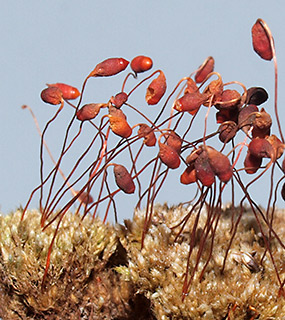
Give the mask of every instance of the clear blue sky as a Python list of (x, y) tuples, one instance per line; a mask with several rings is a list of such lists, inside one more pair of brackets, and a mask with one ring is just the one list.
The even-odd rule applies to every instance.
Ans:
[[(0, 144), (1, 156), (0, 179), (0, 210), (5, 213), (25, 204), (31, 191), (39, 182), (39, 138), (29, 113), (20, 109), (23, 104), (29, 105), (35, 113), (42, 129), (44, 124), (53, 114), (56, 109), (41, 102), (39, 95), (46, 83), (61, 82), (69, 83), (80, 88), (84, 78), (94, 67), (97, 63), (109, 57), (120, 56), (130, 60), (137, 55), (142, 54), (151, 56), (154, 62), (154, 67), (162, 69), (167, 77), (169, 90), (173, 87), (180, 78), (187, 75), (200, 65), (207, 56), (211, 55), (215, 58), (217, 71), (221, 73), (224, 81), (239, 80), (247, 86), (264, 86), (271, 97), (264, 107), (272, 113), (273, 107), (273, 64), (262, 60), (253, 52), (251, 44), (251, 27), (257, 18), (263, 18), (271, 28), (275, 41), (279, 66), (279, 105), (281, 120), (284, 124), (284, 113), (285, 95), (284, 91), (285, 47), (284, 10), (285, 6), (283, 1), (163, 1), (96, 1), (52, 0), (46, 1), (30, 0), (28, 1), (2, 1), (0, 17), (1, 61), (1, 91)], [(94, 79), (88, 88), (87, 98), (95, 102), (107, 101), (116, 92), (112, 92), (112, 85), (117, 91), (121, 84), (121, 77), (112, 79)], [(159, 197), (159, 201), (173, 204), (190, 199), (194, 189), (179, 185), (174, 182), (167, 185)], [(66, 122), (62, 118), (48, 136), (49, 145), (55, 154), (60, 145), (62, 135), (60, 124), (64, 128)], [(128, 197), (123, 199), (119, 208), (120, 219), (131, 217), (135, 199)], [(257, 202), (265, 204), (267, 179), (262, 186), (259, 182), (255, 189)], [(37, 207), (37, 194), (30, 207)], [(180, 179), (177, 171), (174, 179)], [(278, 206), (284, 206), (281, 200)], [(143, 103), (138, 100), (137, 105)], [(273, 132), (277, 133), (276, 126)]]

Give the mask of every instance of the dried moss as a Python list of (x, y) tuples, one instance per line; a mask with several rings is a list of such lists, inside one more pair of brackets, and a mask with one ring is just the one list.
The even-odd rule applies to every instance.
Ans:
[[(279, 285), (276, 278), (276, 274), (268, 253), (264, 257), (262, 266), (259, 262), (266, 249), (253, 215), (249, 211), (244, 213), (227, 259), (225, 270), (221, 273), (225, 252), (231, 236), (232, 211), (228, 209), (221, 214), (213, 248), (213, 256), (210, 260), (200, 283), (199, 274), (208, 258), (211, 238), (208, 239), (188, 294), (182, 303), (181, 296), (189, 249), (189, 236), (196, 214), (192, 215), (182, 234), (178, 238), (179, 227), (173, 228), (187, 213), (187, 208), (178, 207), (156, 206), (150, 229), (145, 238), (143, 250), (141, 247), (141, 237), (144, 220), (144, 211), (136, 212), (133, 219), (125, 222), (125, 226), (104, 225), (98, 218), (94, 221), (87, 218), (81, 222), (80, 217), (69, 213), (65, 216), (54, 246), (51, 259), (51, 265), (45, 287), (41, 291), (41, 284), (45, 266), (47, 251), (56, 226), (51, 226), (42, 233), (40, 226), (40, 214), (36, 211), (30, 211), (22, 222), (20, 222), (21, 211), (0, 218), (0, 316), (4, 319), (228, 319), (228, 315), (235, 319), (283, 319), (285, 315), (284, 298), (278, 296)], [(284, 279), (284, 250), (276, 240), (271, 240), (271, 248), (280, 276)], [(284, 243), (285, 236), (284, 211), (277, 211), (274, 223), (274, 229)], [(194, 267), (200, 239), (196, 239), (190, 263), (190, 272)], [(206, 212), (201, 212), (198, 229), (203, 227), (206, 217)]]

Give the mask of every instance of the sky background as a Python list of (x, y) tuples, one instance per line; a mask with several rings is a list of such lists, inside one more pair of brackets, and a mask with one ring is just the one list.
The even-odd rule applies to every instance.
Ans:
[[(188, 75), (202, 63), (207, 56), (213, 56), (216, 62), (215, 70), (221, 73), (224, 82), (235, 80), (243, 82), (247, 87), (262, 86), (268, 91), (270, 98), (264, 106), (273, 115), (274, 63), (262, 60), (253, 52), (251, 42), (251, 28), (257, 18), (262, 18), (267, 22), (274, 36), (279, 68), (279, 107), (281, 120), (284, 124), (285, 91), (284, 93), (285, 46), (284, 9), (285, 5), (283, 1), (161, 1), (91, 1), (57, 0), (41, 1), (37, 0), (21, 1), (2, 1), (0, 14), (1, 64), (1, 87), (0, 148), (1, 156), (0, 179), (0, 211), (5, 214), (26, 203), (31, 190), (39, 184), (39, 148), (40, 140), (29, 112), (22, 110), (21, 106), (26, 103), (34, 110), (42, 129), (47, 120), (51, 118), (56, 109), (41, 102), (39, 95), (46, 83), (65, 82), (80, 88), (85, 77), (95, 66), (98, 62), (110, 57), (123, 57), (130, 60), (135, 56), (143, 54), (152, 57), (155, 68), (162, 69), (167, 77), (168, 93), (181, 78)], [(113, 79), (91, 79), (86, 91), (85, 99), (94, 102), (106, 102), (120, 87), (124, 76), (119, 75)], [(158, 199), (162, 203), (166, 201), (171, 204), (187, 201), (193, 197), (194, 188), (179, 185), (178, 178), (184, 167), (180, 167), (174, 178), (164, 188)], [(47, 137), (49, 146), (56, 155), (61, 145), (62, 137), (67, 122), (63, 115), (49, 132)], [(251, 189), (255, 200), (265, 206), (268, 189), (269, 179), (264, 179)], [(131, 217), (136, 196), (122, 198), (118, 208), (120, 220)], [(35, 208), (39, 205), (37, 194), (29, 207)], [(146, 103), (138, 99), (132, 103), (147, 108)], [(284, 208), (284, 203), (279, 199), (278, 206)], [(225, 194), (225, 202), (230, 200), (229, 195)], [(272, 133), (278, 134), (275, 125)]]

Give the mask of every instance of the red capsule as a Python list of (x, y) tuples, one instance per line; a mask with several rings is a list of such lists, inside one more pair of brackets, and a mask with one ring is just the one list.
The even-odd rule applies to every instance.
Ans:
[(114, 170), (113, 170), (115, 178), (116, 183), (119, 188), (123, 191), (128, 194), (130, 194), (134, 193), (135, 189), (135, 185), (132, 178), (130, 174), (124, 166), (116, 164), (114, 164)]
[(232, 167), (229, 160), (225, 155), (211, 147), (206, 146), (205, 149), (207, 153), (210, 165), (212, 167), (213, 171), (222, 182), (227, 183), (232, 177), (233, 172)]
[(68, 100), (72, 100), (78, 98), (80, 95), (80, 93), (78, 89), (72, 86), (62, 83), (57, 83), (53, 84), (47, 84), (48, 87), (55, 87), (59, 88), (62, 92), (62, 95), (63, 99)]
[(79, 109), (76, 113), (76, 115), (77, 119), (81, 121), (90, 120), (94, 119), (98, 114), (100, 110), (102, 107), (106, 107), (106, 104), (102, 103), (92, 103), (84, 105), (81, 109)]
[(167, 167), (171, 169), (175, 169), (179, 167), (180, 165), (180, 158), (177, 152), (173, 149), (167, 145), (159, 141), (159, 153), (158, 155), (160, 159)]
[(273, 53), (270, 40), (271, 35), (269, 33), (268, 35), (268, 30), (265, 22), (261, 19), (257, 19), (256, 23), (253, 26), (251, 32), (252, 30), (252, 42), (254, 50), (260, 57), (266, 60), (271, 60), (273, 57)]
[(184, 91), (184, 94), (197, 92), (198, 91), (198, 87), (197, 85), (192, 78), (189, 78), (187, 81), (186, 87)]
[(180, 181), (181, 183), (186, 185), (191, 184), (197, 181), (197, 178), (196, 171), (193, 163), (192, 165), (188, 166), (181, 175), (180, 177)]
[(210, 186), (214, 183), (215, 179), (215, 175), (213, 170), (211, 166), (210, 165), (208, 156), (206, 151), (202, 151), (201, 153), (196, 160), (194, 164), (197, 178), (202, 184), (204, 186)]
[(111, 127), (112, 132), (121, 137), (126, 138), (130, 137), (130, 136), (132, 133), (132, 129), (124, 118), (111, 115), (108, 115), (110, 124), (110, 129)]
[(173, 131), (171, 129), (168, 133), (164, 134), (164, 135), (166, 139), (166, 144), (176, 151), (179, 155), (180, 154), (182, 145), (182, 140), (180, 136)]
[(211, 56), (207, 58), (199, 68), (197, 72), (196, 71), (195, 79), (196, 83), (200, 83), (204, 81), (208, 75), (209, 74), (214, 71), (214, 66), (215, 62), (213, 56), (212, 58)]
[(125, 70), (129, 63), (128, 61), (123, 58), (109, 58), (100, 63), (96, 65), (95, 69), (91, 72), (89, 76), (96, 77), (112, 76), (124, 70)]
[(273, 159), (274, 157), (274, 150), (270, 142), (263, 138), (253, 138), (248, 147), (249, 152), (254, 156), (258, 158), (269, 158)]
[(148, 104), (149, 105), (154, 105), (158, 103), (164, 94), (166, 90), (167, 86), (166, 83), (166, 79), (164, 74), (161, 70), (160, 73), (158, 77), (153, 80), (150, 84), (147, 89), (146, 96), (146, 101)]
[(246, 157), (244, 161), (244, 165), (246, 173), (250, 174), (254, 174), (261, 166), (262, 162), (262, 158), (257, 157), (253, 155), (248, 151)]
[(117, 94), (116, 93), (115, 97), (112, 96), (110, 100), (113, 105), (117, 108), (119, 108), (128, 100), (128, 96), (125, 92), (121, 92)]
[(221, 142), (226, 143), (227, 143), (232, 140), (235, 136), (239, 128), (238, 127), (237, 123), (233, 121), (227, 121), (223, 123), (222, 123), (220, 127), (219, 128), (219, 138)]
[(138, 135), (141, 139), (142, 136), (144, 139), (144, 143), (145, 145), (150, 147), (155, 145), (156, 143), (156, 137), (152, 128), (151, 128), (146, 124), (140, 124), (140, 127), (138, 131)]
[(241, 95), (235, 90), (227, 89), (222, 92), (221, 96), (216, 99), (214, 104), (217, 109), (231, 109), (237, 107), (240, 102), (241, 98)]
[[(189, 78), (187, 81), (186, 87), (184, 91), (184, 95), (186, 95), (188, 93), (193, 93), (198, 92), (198, 88), (197, 85), (192, 78)], [(188, 111), (191, 115), (195, 115), (199, 110), (199, 108), (196, 109)]]
[(207, 99), (207, 97), (198, 91), (192, 93), (188, 93), (184, 95), (175, 102), (174, 109), (180, 112), (184, 112), (186, 111), (188, 112), (197, 111), (200, 107)]
[(132, 70), (136, 73), (139, 73), (147, 71), (152, 68), (153, 63), (151, 58), (142, 55), (136, 57), (132, 60), (130, 65)]
[(41, 99), (45, 102), (53, 105), (57, 105), (62, 103), (63, 99), (62, 92), (59, 88), (55, 87), (49, 87), (41, 91)]

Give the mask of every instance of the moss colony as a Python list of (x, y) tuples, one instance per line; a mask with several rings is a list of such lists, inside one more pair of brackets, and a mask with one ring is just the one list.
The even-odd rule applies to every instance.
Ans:
[[(191, 229), (195, 219), (195, 213), (180, 235), (180, 227), (173, 228), (188, 212), (190, 208), (180, 207), (155, 206), (152, 222), (144, 241), (144, 248), (140, 249), (145, 213), (137, 210), (132, 221), (126, 220), (124, 225), (105, 225), (99, 220), (93, 221), (87, 217), (82, 221), (79, 215), (67, 213), (58, 232), (51, 256), (51, 264), (46, 281), (42, 287), (42, 281), (45, 268), (48, 248), (55, 230), (54, 224), (42, 232), (40, 226), (41, 214), (37, 211), (29, 211), (21, 223), (20, 220), (22, 212), (18, 211), (0, 219), (1, 232), (0, 237), (0, 316), (5, 319), (149, 319), (285, 319), (285, 308), (284, 297), (278, 296), (279, 285), (273, 265), (265, 246), (254, 217), (250, 211), (244, 212), (235, 237), (228, 254), (224, 272), (221, 273), (225, 255), (231, 236), (232, 218), (236, 219), (238, 210), (223, 209), (215, 236), (212, 256), (200, 281), (199, 277), (208, 258), (212, 238), (208, 237), (188, 294), (182, 303), (182, 292), (189, 248)], [(280, 277), (284, 279), (285, 262), (284, 251), (275, 238), (270, 241), (271, 248)], [(281, 241), (285, 240), (284, 211), (277, 211), (273, 226)], [(189, 267), (190, 275), (195, 265), (199, 245), (194, 245)], [(200, 216), (197, 234), (204, 225), (207, 215), (205, 210)]]

